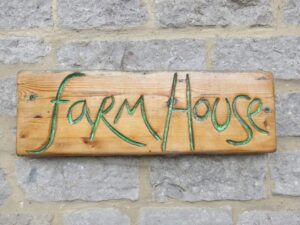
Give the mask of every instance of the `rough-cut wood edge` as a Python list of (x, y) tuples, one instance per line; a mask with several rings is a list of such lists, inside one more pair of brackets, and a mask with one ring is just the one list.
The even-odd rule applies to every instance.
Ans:
[(162, 156), (196, 155), (249, 155), (262, 154), (273, 153), (277, 151), (277, 137), (276, 114), (276, 110), (275, 106), (276, 102), (275, 87), (275, 82), (273, 73), (270, 71), (261, 71), (257, 70), (249, 71), (240, 71), (228, 70), (224, 71), (216, 70), (189, 70), (165, 71), (161, 70), (155, 71), (127, 71), (93, 70), (55, 70), (21, 70), (17, 72), (17, 87), (16, 91), (17, 113), (16, 128), (18, 131), (19, 109), (18, 98), (18, 94), (19, 80), (23, 73), (29, 73), (29, 72), (33, 75), (37, 75), (41, 73), (71, 73), (75, 72), (88, 73), (114, 73), (143, 74), (145, 75), (155, 73), (168, 72), (172, 73), (177, 72), (188, 72), (186, 73), (192, 72), (212, 74), (218, 73), (223, 74), (232, 74), (232, 73), (241, 75), (246, 74), (255, 74), (259, 73), (269, 75), (272, 83), (272, 96), (274, 99), (273, 103), (274, 115), (274, 148), (267, 151), (256, 150), (252, 151), (244, 152), (236, 152), (234, 153), (227, 150), (215, 152), (188, 152), (190, 151), (177, 153), (178, 152), (160, 152), (145, 154), (115, 154), (77, 154), (44, 154), (38, 155), (20, 154), (17, 149), (18, 143), (18, 137), (16, 134), (16, 155), (21, 157), (38, 158), (45, 158), (68, 157), (116, 157), (120, 156), (122, 157), (141, 156), (145, 157)]

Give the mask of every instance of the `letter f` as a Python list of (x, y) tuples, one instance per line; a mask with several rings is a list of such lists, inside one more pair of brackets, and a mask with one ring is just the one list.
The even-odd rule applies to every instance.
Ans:
[(81, 77), (86, 75), (82, 73), (72, 73), (65, 77), (63, 81), (61, 83), (57, 91), (56, 98), (53, 100), (51, 100), (51, 103), (54, 103), (54, 109), (53, 107), (51, 126), (50, 132), (47, 143), (38, 149), (36, 150), (28, 150), (26, 151), (30, 154), (40, 154), (45, 151), (53, 144), (56, 132), (56, 128), (57, 122), (58, 112), (59, 104), (65, 104), (70, 101), (68, 100), (64, 100), (60, 99), (65, 86), (69, 80), (76, 77)]

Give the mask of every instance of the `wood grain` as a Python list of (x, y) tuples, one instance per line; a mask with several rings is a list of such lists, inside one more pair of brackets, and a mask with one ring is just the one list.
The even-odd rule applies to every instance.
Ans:
[[(222, 73), (214, 72), (178, 72), (174, 100), (174, 108), (186, 109), (188, 105), (187, 86), (187, 73), (190, 83), (191, 108), (201, 98), (208, 99), (210, 114), (206, 120), (202, 121), (195, 120), (195, 112), (192, 112), (191, 127), (188, 121), (188, 112), (172, 112), (170, 122), (165, 151), (162, 149), (168, 112), (170, 104), (172, 85), (175, 72), (160, 72), (146, 73), (97, 71), (99, 72), (83, 72), (86, 76), (71, 78), (63, 89), (61, 99), (70, 101), (64, 104), (58, 104), (56, 131), (54, 141), (48, 149), (39, 154), (31, 154), (27, 150), (37, 150), (47, 143), (51, 129), (54, 104), (50, 101), (55, 99), (60, 85), (63, 79), (72, 72), (29, 72), (25, 71), (18, 74), (17, 154), (24, 156), (54, 156), (127, 155), (187, 154), (222, 154), (272, 152), (276, 150), (276, 135), (273, 78), (271, 73), (263, 72)], [(114, 96), (115, 103), (112, 108), (104, 117), (112, 127), (130, 139), (145, 144), (145, 147), (139, 147), (126, 142), (111, 131), (101, 118), (96, 130), (94, 140), (89, 139), (93, 125), (87, 122), (85, 115), (77, 124), (71, 125), (67, 119), (68, 110), (73, 103), (80, 100), (85, 100), (92, 122), (96, 119), (102, 100), (110, 96)], [(129, 115), (125, 107), (118, 122), (113, 122), (124, 100), (127, 99), (130, 107), (134, 106), (141, 95), (144, 99), (145, 111), (149, 123), (161, 140), (155, 139), (146, 126), (142, 116), (141, 104), (136, 108), (134, 115)], [(239, 145), (228, 144), (228, 140), (241, 141), (247, 138), (248, 133), (233, 112), (233, 101), (237, 95), (248, 95), (249, 99), (237, 99), (236, 104), (236, 109), (253, 133), (253, 137), (247, 144)], [(225, 99), (228, 99), (232, 113), (229, 125), (224, 131), (218, 132), (214, 127), (212, 121), (213, 106), (217, 98), (221, 98), (216, 111), (218, 123), (224, 123), (228, 115), (228, 111)], [(259, 131), (250, 123), (247, 112), (248, 104), (255, 98), (260, 99), (263, 105), (262, 111), (253, 116), (253, 120), (257, 126), (268, 133), (263, 133)], [(73, 108), (73, 118), (78, 117), (82, 111), (82, 103)], [(197, 115), (204, 115), (206, 108), (202, 102), (196, 110)], [(194, 149), (191, 149), (191, 139), (189, 127), (193, 130)], [(253, 104), (252, 110), (254, 111), (258, 108), (258, 104)], [(111, 103), (108, 99), (106, 106)]]

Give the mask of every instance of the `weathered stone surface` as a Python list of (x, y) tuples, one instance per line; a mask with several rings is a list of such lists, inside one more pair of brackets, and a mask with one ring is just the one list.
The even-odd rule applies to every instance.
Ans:
[(44, 27), (52, 25), (52, 1), (48, 0), (22, 1), (24, 0), (0, 0), (0, 29), (19, 29), (39, 27)]
[(6, 64), (29, 63), (35, 63), (39, 62), (42, 58), (48, 54), (50, 50), (50, 48), (43, 40), (36, 38), (26, 38), (14, 37), (12, 38), (4, 39), (0, 39), (0, 64)]
[(223, 26), (232, 25), (253, 25), (251, 26), (267, 25), (271, 24), (273, 19), (272, 12), (271, 0), (228, 0), (224, 1), (214, 0), (200, 0), (196, 1), (192, 0), (181, 0), (177, 1), (169, 0), (155, 0), (156, 10), (156, 17), (159, 23), (163, 26), (185, 27), (190, 26), (212, 26), (219, 25)]
[(145, 8), (141, 0), (126, 0), (128, 1), (116, 0), (113, 1), (109, 0), (58, 0), (58, 10), (59, 22), (60, 26), (67, 28), (80, 29), (102, 28), (105, 29), (117, 29), (137, 26), (140, 25), (146, 21), (147, 13)]
[(125, 42), (113, 42), (99, 41), (72, 43), (66, 45), (59, 49), (58, 54), (58, 61), (60, 66), (64, 68), (78, 68), (93, 69), (116, 70), (189, 70), (203, 69), (204, 65), (205, 49), (203, 41), (190, 39), (181, 39), (177, 40), (157, 40), (147, 41)]
[[(0, 150), (2, 157), (5, 152), (11, 155), (15, 155), (16, 145), (16, 119), (15, 117), (7, 116), (0, 116), (0, 141), (1, 145), (0, 146)], [(1, 83), (1, 79), (0, 81)]]
[(283, 151), (285, 152), (278, 152), (274, 154), (270, 154), (269, 158), (271, 171), (271, 175), (275, 185), (273, 192), (279, 194), (295, 196), (300, 196), (300, 151), (287, 151), (289, 152)]
[(1, 92), (0, 99), (0, 113), (2, 114), (6, 114), (15, 116), (16, 112), (16, 77), (14, 76), (10, 76), (12, 77), (0, 77), (0, 94)]
[(282, 136), (300, 136), (300, 106), (299, 108), (300, 102), (300, 93), (286, 93), (284, 94), (278, 94), (276, 97), (276, 107), (277, 135)]
[(252, 211), (248, 212), (245, 212), (240, 216), (239, 220), (238, 225), (281, 225), (285, 224), (292, 225), (299, 225), (300, 223), (300, 213), (286, 212), (282, 212), (256, 211)]
[(200, 40), (184, 39), (180, 39), (178, 40), (173, 40), (169, 41), (159, 40), (139, 42), (131, 42), (129, 43), (123, 56), (123, 68), (126, 70), (195, 70), (204, 68), (205, 54), (205, 47), (204, 42)]
[(21, 214), (1, 214), (0, 212), (0, 225), (50, 225), (52, 224), (53, 216), (47, 215), (39, 215)]
[(130, 220), (128, 216), (123, 214), (120, 210), (113, 208), (100, 208), (98, 209), (88, 209), (76, 211), (74, 212), (66, 213), (64, 217), (64, 225), (130, 225)]
[(16, 170), (17, 172), (17, 181), (25, 193), (27, 199), (39, 201), (83, 200), (92, 201), (97, 201), (113, 199), (124, 199), (137, 200), (139, 188), (138, 185), (138, 177), (137, 160), (130, 158), (70, 158), (48, 159), (23, 159), (21, 158), (17, 160)]
[(281, 38), (259, 39), (248, 38), (242, 39), (222, 39), (217, 42), (213, 62), (214, 60), (215, 69), (222, 70), (261, 70), (274, 72), (275, 77), (283, 79), (300, 79), (300, 50), (299, 52), (300, 41), (300, 37), (279, 37)]
[[(5, 175), (2, 169), (0, 169), (0, 204), (1, 206), (8, 197), (9, 197), (10, 193), (10, 189), (8, 183), (7, 183)], [(0, 220), (0, 225), (1, 223), (1, 218)]]
[(150, 175), (153, 194), (156, 199), (163, 202), (169, 198), (179, 199), (184, 201), (217, 200), (229, 199), (234, 200), (240, 200), (259, 199), (264, 198), (265, 194), (264, 181), (265, 176), (266, 160), (264, 155), (247, 155), (243, 156), (191, 156), (171, 158), (156, 158), (151, 161)]
[(118, 42), (94, 41), (89, 42), (76, 42), (68, 44), (59, 49), (57, 54), (58, 60), (59, 65), (64, 68), (77, 68), (96, 69), (113, 70), (121, 68), (121, 63), (125, 48), (124, 43)]
[(233, 225), (232, 220), (231, 209), (221, 208), (162, 208), (142, 208), (140, 214), (139, 225), (192, 225), (190, 224), (197, 225)]
[(288, 0), (285, 5), (283, 9), (283, 14), (285, 22), (289, 24), (296, 25), (300, 25), (300, 2), (297, 0)]

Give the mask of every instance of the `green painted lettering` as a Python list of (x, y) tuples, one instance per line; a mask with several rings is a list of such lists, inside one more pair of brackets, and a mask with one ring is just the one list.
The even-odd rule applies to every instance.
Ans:
[[(262, 99), (256, 98), (252, 100), (249, 105), (247, 111), (248, 118), (250, 122), (250, 123), (255, 129), (261, 133), (266, 134), (270, 133), (269, 132), (257, 126), (253, 120), (253, 116), (254, 116), (261, 112), (263, 107), (263, 104), (261, 100)], [(254, 104), (258, 104), (258, 108), (254, 111), (252, 111), (252, 107)]]
[(194, 143), (194, 137), (193, 130), (192, 117), (191, 96), (190, 81), (188, 73), (186, 76), (186, 90), (187, 108), (185, 109), (178, 108), (174, 108), (175, 102), (175, 95), (177, 80), (177, 73), (175, 73), (173, 79), (173, 81), (171, 91), (171, 95), (168, 102), (168, 109), (165, 126), (162, 144), (162, 151), (166, 151), (167, 140), (168, 138), (169, 129), (171, 118), (173, 112), (187, 112), (188, 120), (188, 127), (190, 146), (190, 151), (194, 151), (195, 148)]
[[(100, 121), (101, 119), (105, 125), (116, 135), (123, 140), (128, 143), (139, 147), (144, 147), (145, 145), (145, 144), (135, 141), (125, 136), (111, 125), (106, 119), (104, 116), (106, 114), (113, 108), (115, 101), (113, 96), (108, 96), (110, 97), (105, 97), (102, 101), (101, 105), (98, 111), (96, 118), (92, 127), (92, 130), (90, 136), (90, 141), (93, 141), (95, 136), (95, 133), (99, 125)], [(111, 99), (109, 100), (111, 100), (110, 104), (106, 107), (107, 100)]]
[(227, 129), (230, 123), (232, 111), (231, 113), (231, 107), (228, 99), (226, 98), (225, 97), (227, 108), (227, 116), (226, 120), (223, 124), (219, 124), (217, 120), (217, 106), (220, 100), (219, 96), (215, 101), (213, 106), (212, 119), (211, 117), (212, 123), (215, 129), (219, 132), (221, 132)]
[(142, 94), (140, 97), (132, 108), (131, 109), (127, 99), (124, 100), (118, 112), (115, 117), (114, 122), (115, 125), (119, 120), (122, 114), (124, 107), (126, 107), (127, 111), (128, 114), (132, 116), (135, 112), (138, 106), (140, 105), (141, 107), (141, 112), (143, 120), (147, 128), (150, 133), (156, 140), (160, 141), (161, 139), (158, 134), (154, 131), (149, 122), (147, 118), (144, 101), (144, 97)]
[(69, 80), (76, 77), (81, 77), (86, 75), (82, 73), (72, 73), (64, 78), (59, 87), (56, 96), (56, 98), (50, 102), (54, 103), (54, 108), (53, 108), (51, 124), (50, 133), (47, 142), (37, 150), (28, 150), (27, 152), (30, 154), (40, 154), (48, 149), (53, 143), (55, 138), (57, 121), (58, 116), (58, 112), (59, 104), (65, 104), (69, 102), (69, 100), (64, 100), (60, 99), (63, 91), (66, 85)]
[(227, 143), (238, 146), (239, 145), (245, 145), (251, 141), (253, 137), (253, 132), (251, 128), (249, 126), (242, 118), (239, 113), (238, 113), (236, 104), (238, 99), (243, 99), (250, 100), (250, 97), (246, 95), (239, 95), (235, 97), (232, 104), (233, 110), (234, 115), (246, 131), (247, 133), (247, 137), (245, 140), (239, 141), (230, 140), (226, 140), (227, 142)]
[[(253, 137), (253, 132), (250, 125), (255, 129), (262, 134), (268, 134), (269, 132), (261, 128), (254, 122), (253, 117), (260, 113), (263, 109), (263, 104), (261, 99), (255, 97), (249, 104), (247, 110), (247, 116), (250, 126), (241, 116), (237, 109), (238, 100), (251, 100), (248, 95), (236, 95), (231, 106), (228, 98), (225, 98), (227, 109), (226, 120), (221, 123), (218, 122), (217, 115), (217, 109), (220, 101), (220, 97), (216, 98), (211, 109), (209, 102), (206, 98), (202, 97), (198, 99), (193, 108), (191, 101), (191, 86), (189, 74), (186, 74), (185, 82), (186, 88), (186, 98), (187, 104), (186, 108), (175, 107), (176, 101), (175, 97), (178, 74), (174, 73), (170, 96), (167, 103), (168, 109), (166, 116), (163, 137), (160, 137), (150, 124), (147, 116), (144, 96), (142, 94), (131, 108), (127, 98), (123, 101), (114, 119), (114, 124), (118, 123), (125, 107), (129, 116), (133, 116), (140, 105), (143, 121), (148, 131), (156, 140), (161, 141), (161, 151), (166, 152), (170, 125), (173, 112), (179, 112), (186, 113), (188, 124), (189, 143), (190, 151), (195, 151), (193, 123), (193, 118), (198, 121), (204, 121), (210, 118), (213, 126), (216, 131), (221, 132), (225, 131), (230, 125), (232, 113), (245, 130), (247, 137), (242, 140), (225, 140), (229, 144), (237, 146), (249, 144)], [(74, 125), (79, 123), (85, 116), (91, 127), (89, 141), (94, 141), (96, 132), (102, 120), (107, 128), (118, 137), (129, 144), (140, 147), (146, 146), (146, 144), (133, 140), (123, 134), (109, 123), (105, 116), (111, 111), (115, 104), (115, 100), (114, 96), (109, 96), (103, 98), (95, 119), (91, 118), (87, 105), (87, 100), (80, 100), (73, 103), (69, 108), (67, 114), (67, 120), (70, 125)], [(86, 76), (82, 73), (72, 73), (65, 77), (60, 84), (55, 98), (50, 102), (54, 104), (48, 137), (46, 141), (42, 146), (35, 150), (28, 150), (28, 154), (40, 154), (44, 152), (52, 146), (54, 142), (57, 128), (59, 105), (68, 103), (71, 101), (66, 99), (61, 99), (64, 89), (70, 79)], [(76, 107), (81, 107), (81, 113), (74, 117), (73, 113)], [(202, 103), (206, 109), (201, 114), (199, 109)]]
[[(193, 112), (194, 118), (198, 121), (203, 121), (207, 119), (209, 117), (210, 113), (210, 106), (208, 100), (206, 98), (202, 97), (203, 98), (198, 99), (195, 104), (193, 108)], [(201, 103), (205, 103), (204, 104), (206, 108), (206, 110), (204, 114), (203, 115), (199, 115), (197, 112), (197, 108), (199, 107)]]
[[(68, 110), (67, 117), (69, 124), (73, 125), (78, 123), (82, 120), (85, 115), (90, 125), (93, 126), (94, 124), (89, 114), (87, 106), (86, 100), (80, 100), (78, 101), (77, 101), (70, 106)], [(78, 104), (82, 104), (82, 110), (80, 115), (75, 119), (73, 119), (72, 112), (74, 107), (78, 105)]]

